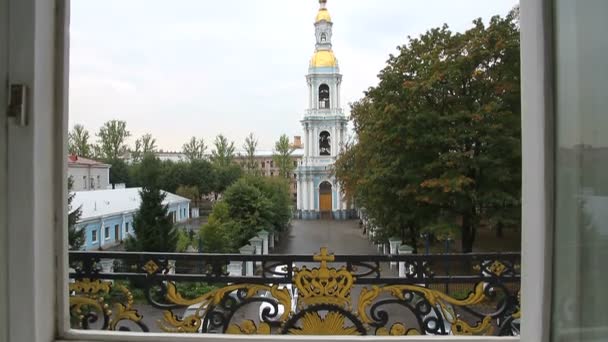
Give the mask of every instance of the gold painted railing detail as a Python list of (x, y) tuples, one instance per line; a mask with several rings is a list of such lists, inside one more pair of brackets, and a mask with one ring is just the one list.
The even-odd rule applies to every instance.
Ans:
[[(91, 323), (98, 323), (101, 315), (101, 330), (119, 330), (119, 323), (130, 322), (140, 326), (145, 332), (148, 329), (141, 326), (142, 315), (132, 308), (133, 302), (133, 296), (127, 287), (123, 285), (115, 285), (109, 281), (83, 279), (69, 284), (70, 298), (69, 302), (71, 317), (76, 320), (75, 324), (81, 328), (87, 329)], [(110, 310), (110, 304), (106, 303), (106, 298), (108, 298), (115, 292), (122, 297), (122, 302), (113, 300), (113, 306), (114, 310)]]
[[(356, 273), (358, 266), (369, 267), (360, 258), (345, 266), (333, 267), (332, 263), (344, 263), (348, 256), (339, 260), (322, 247), (312, 258), (316, 267), (298, 266), (288, 260), (284, 262), (273, 259), (274, 264), (262, 264), (263, 271), (281, 264), (283, 272), (275, 278), (260, 278), (264, 283), (234, 283), (191, 298), (181, 293), (174, 278), (183, 279), (169, 274), (168, 258), (143, 259), (135, 269), (141, 270), (131, 275), (130, 282), (103, 281), (77, 277), (70, 285), (70, 310), (75, 328), (90, 329), (92, 324), (108, 330), (131, 330), (127, 323), (134, 324), (144, 331), (149, 331), (141, 316), (133, 307), (133, 297), (126, 284), (136, 285), (145, 292), (148, 303), (163, 311), (162, 319), (155, 322), (158, 328), (165, 332), (176, 333), (198, 333), (326, 335), (386, 335), (397, 336), (430, 334), (441, 335), (518, 335), (520, 315), (518, 290), (512, 291), (518, 284), (513, 281), (507, 286), (501, 281), (506, 277), (519, 280), (515, 270), (519, 265), (511, 261), (483, 259), (478, 264), (468, 263), (469, 267), (476, 270), (480, 275), (472, 290), (457, 297), (439, 290), (442, 283), (434, 281), (431, 274), (425, 284), (412, 283), (398, 284), (382, 284), (379, 278), (358, 284), (358, 280), (370, 273)], [(418, 257), (410, 272), (416, 272), (414, 268), (429, 270), (429, 263)], [(394, 308), (410, 311), (411, 315), (389, 315), (389, 309)], [(222, 268), (209, 267), (217, 272), (217, 279), (230, 279)], [(254, 308), (256, 313), (254, 318), (246, 308)], [(426, 276), (418, 274), (415, 279), (424, 281)], [(102, 273), (93, 273), (101, 278)], [(403, 322), (402, 317), (411, 317)], [(185, 310), (183, 316), (178, 310)]]

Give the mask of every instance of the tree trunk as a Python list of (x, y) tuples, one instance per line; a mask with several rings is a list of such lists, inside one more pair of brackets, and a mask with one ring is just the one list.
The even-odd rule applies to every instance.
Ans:
[(461, 236), (462, 234), (461, 248), (463, 253), (471, 253), (473, 245), (474, 239), (474, 229), (472, 220), (472, 216), (469, 212), (463, 215), (461, 226)]
[(409, 224), (410, 240), (411, 247), (413, 248), (412, 254), (417, 254), (417, 238), (416, 230), (413, 224)]
[(502, 222), (503, 221), (499, 221), (496, 228), (496, 235), (498, 238), (502, 238), (504, 237), (503, 226), (504, 226)]

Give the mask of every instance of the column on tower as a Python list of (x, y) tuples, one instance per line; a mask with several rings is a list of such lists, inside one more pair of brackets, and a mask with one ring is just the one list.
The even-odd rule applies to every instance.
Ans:
[(344, 136), (343, 125), (341, 121), (340, 122), (338, 128), (338, 143), (337, 141), (338, 147), (336, 148), (340, 149), (341, 145), (344, 143)]
[(340, 193), (340, 182), (339, 184), (336, 180), (336, 204), (334, 208), (334, 210), (340, 210), (341, 208), (342, 203), (341, 202), (342, 195)]
[(308, 210), (308, 196), (307, 179), (307, 175), (306, 177), (303, 173), (301, 183), (302, 203), (302, 210)]
[(336, 83), (336, 94), (337, 92), (336, 101), (336, 108), (340, 108), (340, 100), (341, 96), (340, 91), (340, 82), (339, 78)]
[(309, 104), (308, 108), (313, 108), (313, 91), (312, 82), (309, 81), (308, 83), (309, 93)]
[(310, 155), (310, 130), (309, 125), (310, 124), (306, 123), (304, 125), (304, 158), (308, 158)]
[(297, 181), (296, 185), (297, 187), (296, 191), (297, 197), (297, 210), (302, 210), (303, 208), (302, 203), (303, 205), (302, 196), (302, 176), (300, 173), (297, 177)]
[(337, 148), (336, 150), (337, 143), (337, 139), (338, 135), (337, 134), (336, 125), (332, 125), (331, 132), (331, 156), (337, 156)]
[(319, 156), (319, 133), (319, 127), (315, 125), (314, 127), (313, 134), (313, 152), (314, 150), (313, 156), (317, 157), (318, 156)]
[(314, 200), (315, 196), (314, 189), (314, 181), (312, 176), (309, 176), (308, 181), (308, 185), (309, 205), (309, 210), (311, 211), (315, 211)]

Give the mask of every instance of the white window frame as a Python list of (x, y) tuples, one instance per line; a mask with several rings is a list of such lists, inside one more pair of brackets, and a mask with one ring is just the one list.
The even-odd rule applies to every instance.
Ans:
[(110, 239), (110, 228), (109, 226), (105, 226), (103, 229), (104, 235), (104, 241)]
[[(129, 333), (70, 330), (67, 285), (67, 199), (66, 192), (67, 154), (66, 150), (68, 125), (67, 118), (69, 0), (0, 0), (2, 8), (9, 2), (9, 81), (25, 84), (32, 90), (28, 114), (29, 124), (24, 127), (8, 125), (8, 194), (17, 194), (17, 183), (22, 191), (6, 203), (7, 221), (1, 223), (7, 225), (8, 265), (8, 316), (2, 326), (7, 327), (8, 341), (133, 341), (158, 342), (266, 340), (279, 341), (319, 341), (319, 336), (255, 336), (247, 338), (227, 335), (182, 335), (147, 333)], [(482, 337), (422, 337), (402, 338), (408, 341), (531, 341), (548, 342), (550, 315), (551, 256), (553, 209), (553, 137), (551, 45), (540, 43), (551, 41), (551, 0), (521, 0), (522, 61), (523, 188), (522, 235), (522, 286), (523, 324), (520, 338)], [(381, 337), (354, 337), (340, 336), (332, 339), (343, 341), (393, 341), (401, 338)], [(54, 223), (55, 230), (48, 229), (50, 221)]]
[(94, 228), (91, 232), (91, 243), (94, 244), (98, 243), (98, 236), (96, 228), (95, 230)]

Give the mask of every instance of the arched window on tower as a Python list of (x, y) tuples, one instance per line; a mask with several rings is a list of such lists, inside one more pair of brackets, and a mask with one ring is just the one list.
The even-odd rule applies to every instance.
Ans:
[(322, 84), (319, 88), (319, 108), (322, 109), (329, 109), (330, 107), (330, 101), (329, 86), (326, 84)]
[(321, 42), (326, 42), (327, 38), (326, 34), (324, 33), (322, 33), (320, 39)]
[(319, 140), (319, 147), (320, 155), (324, 156), (328, 156), (331, 155), (331, 151), (330, 136), (329, 132), (325, 131), (324, 131), (320, 133)]

